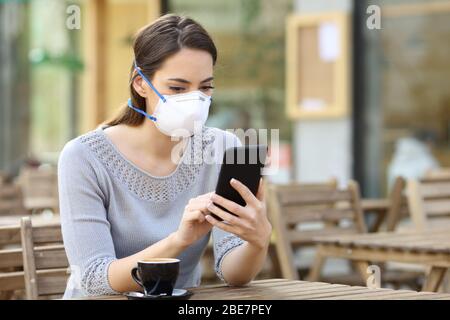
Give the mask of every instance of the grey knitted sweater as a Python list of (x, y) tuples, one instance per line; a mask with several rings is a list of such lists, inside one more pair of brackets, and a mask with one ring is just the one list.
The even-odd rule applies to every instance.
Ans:
[[(109, 284), (107, 274), (109, 265), (113, 261), (136, 253), (168, 236), (178, 228), (184, 209), (189, 199), (208, 192), (214, 191), (224, 150), (229, 147), (241, 144), (234, 134), (214, 128), (204, 128), (202, 134), (189, 139), (183, 155), (174, 172), (167, 176), (161, 177), (153, 176), (139, 168), (125, 158), (104, 132), (104, 127), (100, 127), (95, 130), (74, 139), (66, 144), (60, 156), (58, 165), (61, 221), (64, 243), (71, 268), (71, 274), (64, 297), (69, 298), (89, 295), (116, 294)], [(212, 232), (192, 245), (180, 254), (180, 273), (176, 284), (177, 288), (194, 287), (200, 285), (201, 273), (200, 259), (208, 243), (211, 233), (214, 245), (215, 271), (222, 280), (221, 263), (224, 256), (234, 248), (244, 243), (240, 238), (213, 227)]]

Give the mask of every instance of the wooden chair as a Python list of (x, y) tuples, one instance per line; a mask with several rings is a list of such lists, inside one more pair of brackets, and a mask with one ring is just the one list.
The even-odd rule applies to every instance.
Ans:
[[(423, 272), (420, 267), (418, 268), (413, 268), (409, 265), (405, 265), (400, 263), (377, 263), (378, 266), (384, 269), (383, 276), (383, 283), (389, 284), (395, 288), (399, 288), (406, 286), (414, 290), (420, 290), (421, 286), (420, 282), (423, 276)], [(397, 177), (395, 180), (389, 195), (389, 206), (387, 212), (385, 227), (386, 231), (391, 232), (396, 231), (397, 227), (401, 221), (410, 216), (407, 196), (405, 195), (406, 181), (403, 177)]]
[(22, 192), (21, 187), (15, 184), (8, 183), (9, 184), (0, 185), (0, 215), (27, 215), (30, 213), (26, 209), (24, 205), (23, 193)]
[[(410, 180), (407, 182), (402, 178), (397, 178), (394, 184), (391, 195), (391, 207), (387, 217), (386, 230), (389, 231), (395, 231), (400, 221), (407, 218), (413, 221), (418, 221), (412, 217), (422, 218), (426, 219), (424, 210), (419, 209), (422, 207), (421, 200), (421, 195), (416, 186), (423, 184), (428, 189), (434, 182), (436, 186), (450, 180), (450, 169), (443, 168), (443, 169), (432, 170), (427, 173), (424, 178), (414, 181)], [(419, 201), (419, 205), (414, 207), (414, 212), (410, 212), (409, 207), (412, 203)], [(414, 224), (414, 230), (417, 227), (421, 227)], [(408, 226), (401, 229), (410, 229)], [(433, 212), (430, 212), (433, 217)]]
[(20, 246), (21, 241), (20, 236), (20, 225), (14, 226), (0, 226), (0, 299), (4, 300), (7, 299), (11, 299), (16, 292), (25, 289), (23, 268), (22, 253)]
[(23, 189), (25, 208), (35, 211), (41, 211), (45, 209), (50, 209), (54, 212), (58, 212), (59, 207), (58, 192), (58, 186), (57, 173), (56, 169), (50, 167), (45, 169), (25, 167), (21, 169), (18, 179), (18, 183)]
[[(346, 189), (338, 190), (335, 183), (312, 185), (291, 184), (287, 185), (268, 185), (268, 209), (276, 235), (276, 245), (282, 276), (289, 279), (299, 279), (299, 274), (294, 261), (294, 252), (296, 248), (315, 245), (312, 238), (325, 235), (340, 235), (367, 232), (362, 213), (359, 188), (356, 182), (351, 181)], [(317, 255), (309, 274), (315, 275), (319, 274), (325, 261), (325, 257)], [(302, 227), (312, 223), (321, 223), (321, 229), (302, 230)], [(362, 266), (355, 266), (362, 269)]]
[(409, 216), (408, 202), (405, 193), (406, 184), (406, 180), (402, 177), (397, 177), (394, 182), (389, 197), (389, 207), (386, 220), (386, 231), (395, 231), (398, 224), (401, 219)]
[(441, 226), (444, 224), (450, 226), (450, 176), (446, 177), (445, 176), (435, 177), (427, 177), (419, 181), (415, 180), (409, 180), (407, 185), (408, 201), (411, 214), (411, 218), (417, 230), (425, 230), (433, 227), (434, 226)]
[[(450, 226), (450, 173), (443, 171), (433, 171), (428, 173), (425, 177), (419, 180), (412, 179), (407, 181), (406, 188), (406, 197), (409, 214), (409, 218), (414, 222), (412, 226), (414, 230), (424, 231), (434, 227)], [(418, 278), (420, 274), (431, 272), (425, 268), (420, 265), (414, 266), (408, 265), (407, 269), (412, 274), (416, 273)], [(391, 267), (399, 268), (406, 268), (402, 263), (390, 263)], [(446, 269), (441, 269), (437, 276), (441, 279), (445, 276)], [(403, 231), (411, 229), (411, 226), (404, 226)], [(398, 217), (403, 217), (406, 215), (402, 214)]]
[(426, 179), (450, 179), (450, 168), (440, 168), (438, 169), (429, 170), (425, 176)]
[(68, 276), (68, 262), (62, 241), (62, 237), (60, 224), (54, 224), (33, 228), (29, 217), (23, 217), (21, 221), (21, 236), (26, 298), (31, 299), (51, 298), (60, 297), (64, 292), (66, 287)]

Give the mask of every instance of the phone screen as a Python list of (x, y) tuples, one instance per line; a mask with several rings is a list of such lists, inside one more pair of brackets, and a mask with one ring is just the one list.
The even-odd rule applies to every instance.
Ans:
[[(229, 148), (225, 151), (216, 188), (216, 194), (221, 195), (221, 196), (242, 206), (246, 205), (245, 201), (241, 196), (238, 191), (231, 186), (230, 181), (234, 178), (244, 184), (255, 196), (258, 190), (261, 175), (261, 171), (265, 164), (267, 153), (267, 145), (245, 145), (247, 146)], [(213, 215), (216, 219), (221, 220), (221, 218)], [(219, 207), (228, 212), (226, 209), (216, 204)]]

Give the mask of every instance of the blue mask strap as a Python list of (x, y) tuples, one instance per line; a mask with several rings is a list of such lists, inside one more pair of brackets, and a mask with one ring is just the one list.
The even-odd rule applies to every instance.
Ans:
[(143, 115), (149, 119), (153, 121), (157, 121), (157, 118), (151, 115), (150, 115), (142, 110), (141, 110), (137, 108), (132, 105), (131, 98), (129, 98), (127, 103), (130, 108), (139, 113)]
[(134, 67), (137, 72), (146, 82), (158, 96), (163, 102), (167, 102), (166, 101), (165, 97), (158, 92), (158, 91), (147, 78), (142, 72), (138, 66), (137, 65), (135, 60), (134, 62)]

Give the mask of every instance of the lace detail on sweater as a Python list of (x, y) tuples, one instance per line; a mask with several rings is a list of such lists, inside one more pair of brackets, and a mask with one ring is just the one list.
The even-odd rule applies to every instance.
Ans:
[(244, 242), (243, 240), (238, 237), (234, 235), (228, 235), (216, 243), (214, 247), (216, 254), (215, 271), (220, 280), (225, 281), (224, 278), (222, 271), (222, 263), (223, 259), (227, 253), (228, 253), (233, 249), (243, 244)]
[(201, 135), (197, 135), (190, 139), (189, 144), (185, 149), (185, 154), (173, 173), (164, 177), (154, 177), (136, 167), (126, 159), (123, 156), (106, 136), (101, 127), (80, 137), (81, 142), (87, 145), (110, 172), (133, 193), (139, 198), (144, 200), (158, 203), (169, 202), (175, 199), (177, 195), (188, 189), (196, 180), (204, 163), (202, 160), (203, 154), (209, 150), (208, 148), (215, 139), (213, 129), (204, 127)]
[(88, 266), (84, 272), (81, 279), (81, 283), (83, 291), (88, 295), (103, 295), (120, 294), (112, 289), (109, 284), (108, 275), (108, 268), (111, 262), (112, 262), (116, 259), (112, 257), (103, 258), (96, 260)]

